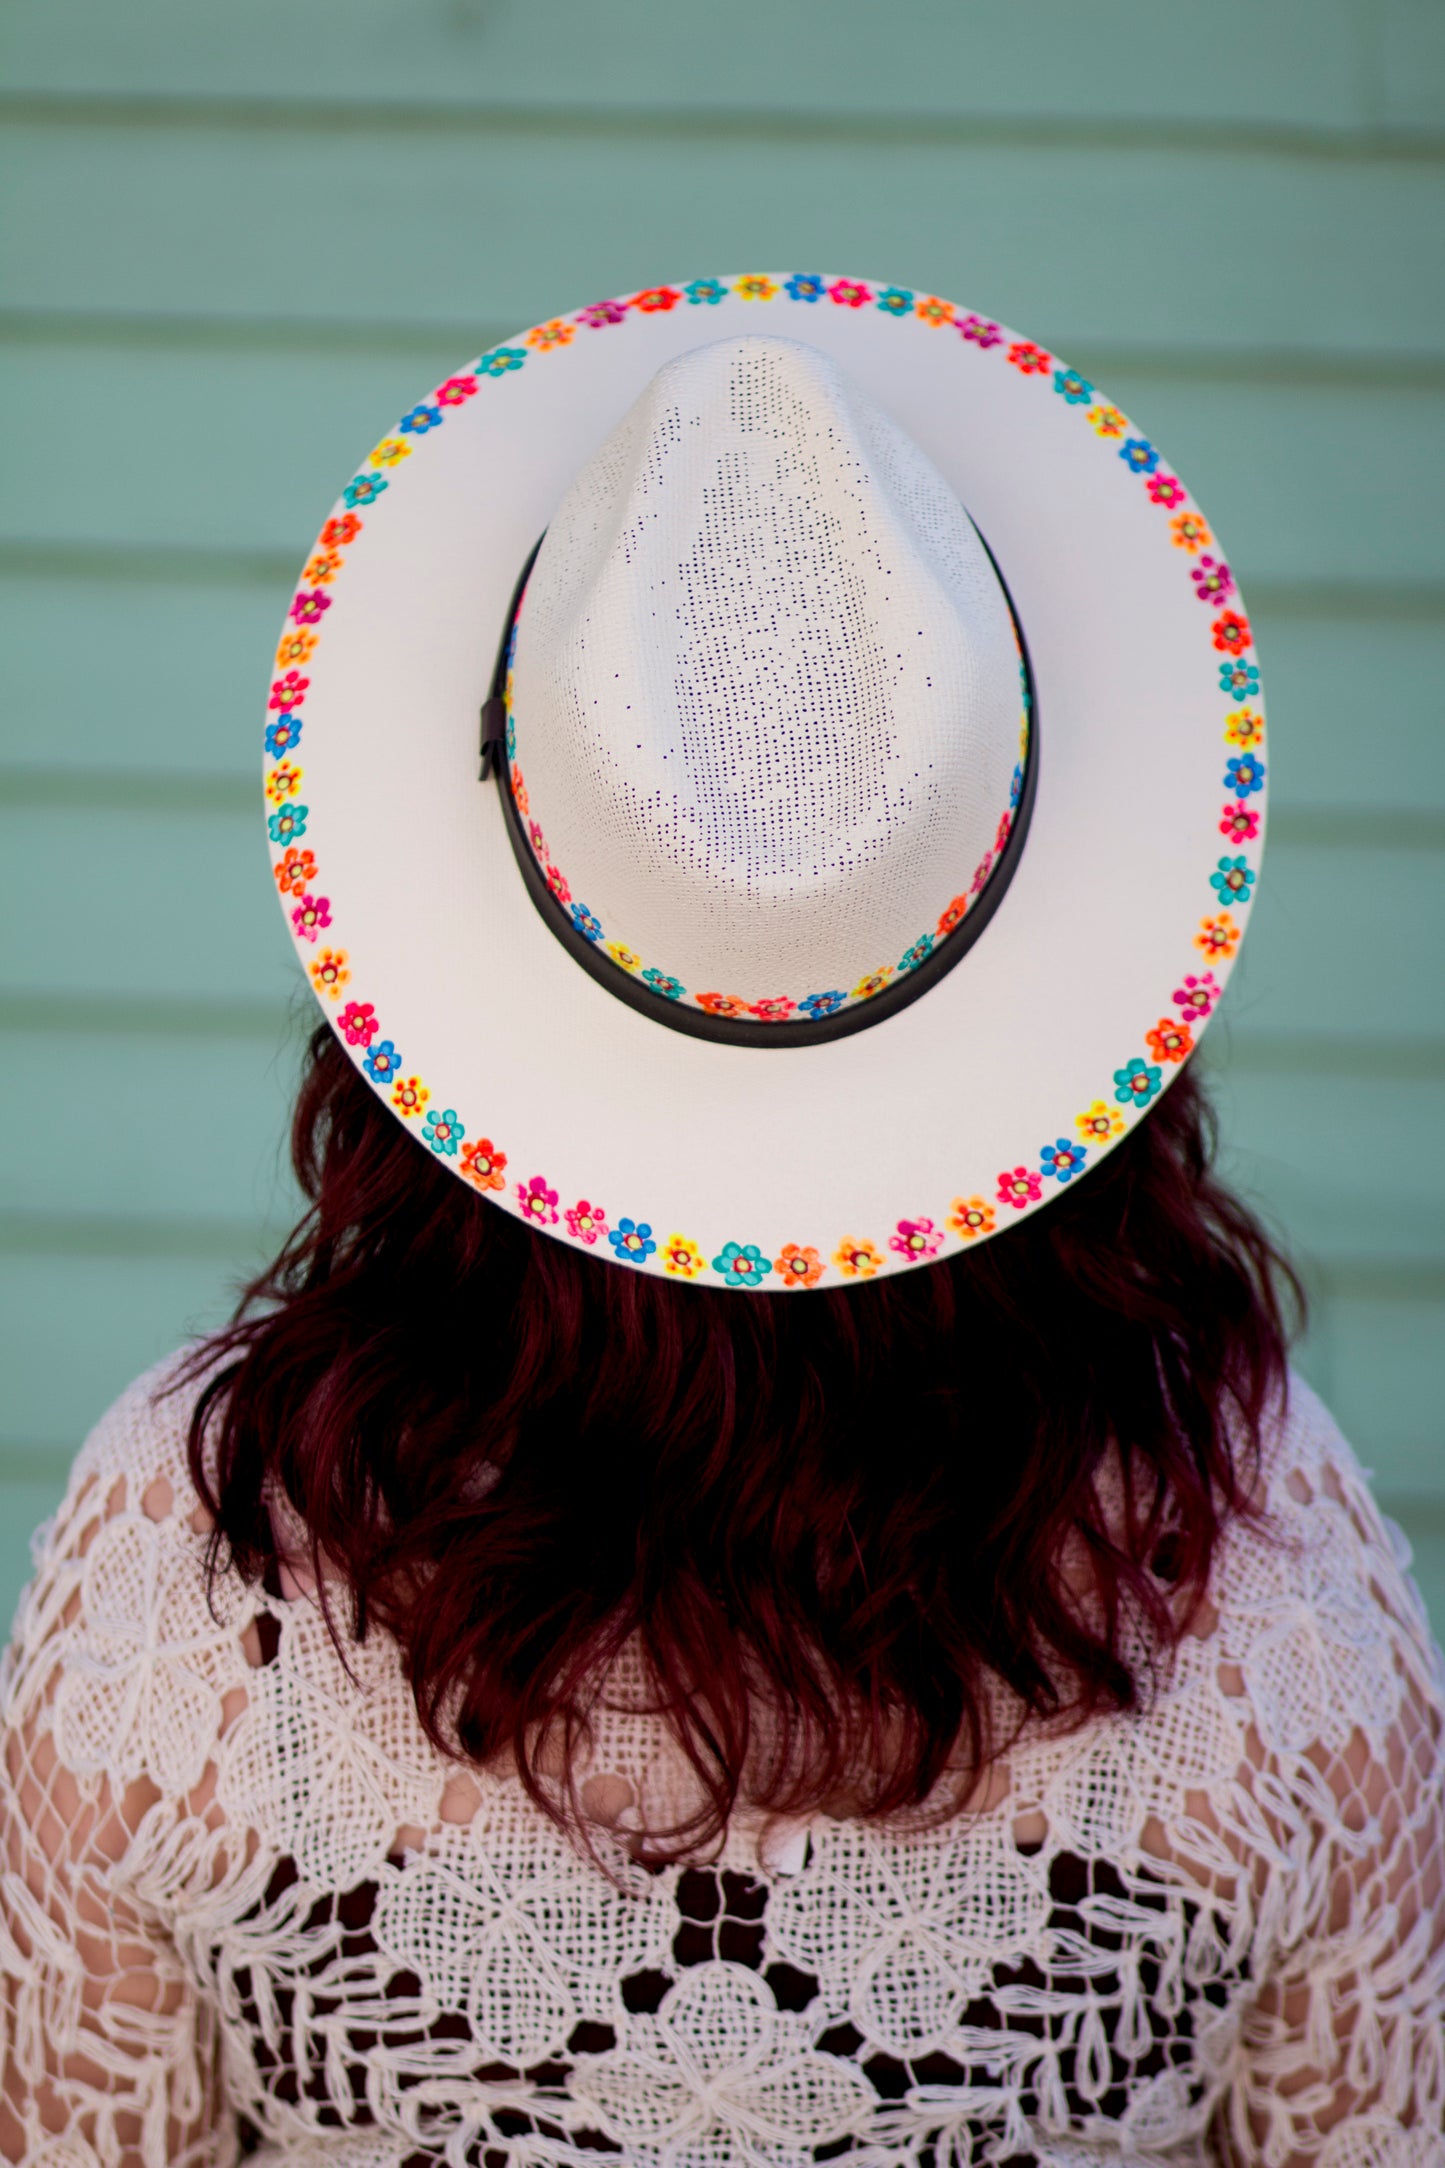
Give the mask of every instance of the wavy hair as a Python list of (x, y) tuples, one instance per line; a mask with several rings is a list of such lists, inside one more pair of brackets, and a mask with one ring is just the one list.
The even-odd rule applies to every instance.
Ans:
[(1211, 1126), (1200, 1083), (1190, 1070), (1112, 1152), (1040, 1213), (932, 1266), (841, 1289), (758, 1296), (680, 1285), (533, 1232), (423, 1153), (322, 1025), (312, 1036), (294, 1117), (293, 1164), (310, 1208), (273, 1263), (245, 1291), (231, 1325), (197, 1350), (186, 1374), (202, 1381), (189, 1435), (192, 1476), (215, 1521), (209, 1571), (268, 1578), (279, 1557), (270, 1504), (283, 1492), (303, 1522), (337, 1646), (379, 1627), (398, 1641), (423, 1727), (442, 1752), (479, 1765), (508, 1755), (535, 1801), (569, 1825), (581, 1814), (576, 1786), (558, 1783), (624, 1655), (693, 1770), (699, 1805), (673, 1828), (647, 1833), (657, 1857), (678, 1857), (714, 1842), (739, 1802), (780, 1813), (952, 1813), (1022, 1721), (1067, 1725), (1141, 1705), (1204, 1594), (1216, 1548), (1232, 1516), (1252, 1513), (1262, 1433), (1285, 1380), (1287, 1327), (1299, 1286), (1256, 1218), (1211, 1172)]

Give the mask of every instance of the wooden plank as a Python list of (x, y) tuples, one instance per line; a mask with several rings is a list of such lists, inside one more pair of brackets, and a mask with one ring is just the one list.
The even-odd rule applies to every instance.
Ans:
[(735, 0), (724, 10), (700, 0), (615, 0), (603, 10), (591, 0), (412, 0), (402, 26), (392, 0), (248, 0), (245, 8), (198, 11), (185, 0), (137, 0), (119, 15), (100, 0), (11, 0), (6, 22), (5, 80), (18, 90), (364, 101), (476, 109), (503, 103), (632, 111), (656, 107), (700, 115), (731, 108), (787, 114), (1046, 117), (1348, 128), (1368, 118), (1355, 10), (1344, 0), (1220, 0), (1208, 11), (1160, 9), (1131, 0), (1100, 0), (1084, 11), (1063, 0), (969, 0), (897, 0), (885, 10), (866, 0)]
[(1438, 0), (1374, 0), (1369, 12), (1376, 47), (1377, 109), (1387, 127), (1436, 131), (1445, 126), (1445, 10)]
[[(851, 271), (930, 286), (1068, 352), (1072, 341), (1226, 352), (1244, 347), (1441, 356), (1445, 349), (1439, 168), (1425, 159), (1334, 161), (1265, 150), (902, 138), (808, 141), (788, 129), (762, 145), (746, 131), (674, 134), (659, 142), (632, 128), (554, 130), (496, 118), (463, 132), (269, 126), (44, 124), (15, 117), (4, 128), (13, 197), (4, 288), (10, 309), (449, 325), (471, 318), (516, 329), (611, 292), (723, 269), (831, 267), (844, 232)], [(1119, 273), (1101, 277), (1101, 250)]]
[[(274, 552), (297, 565), (357, 462), (426, 389), (403, 359), (359, 353), (324, 357), (273, 350), (193, 358), (103, 346), (41, 343), (0, 351), (0, 397), (28, 420), (7, 445), (0, 545), (80, 548), (115, 547)], [(1131, 374), (1127, 384), (1109, 386), (1183, 473), (1219, 530), (1241, 579), (1266, 581), (1354, 583), (1388, 603), (1396, 588), (1429, 595), (1445, 583), (1445, 523), (1416, 477), (1445, 466), (1445, 399), (1423, 388), (1397, 386), (1370, 394), (1366, 425), (1360, 392), (1323, 384), (1221, 385)]]

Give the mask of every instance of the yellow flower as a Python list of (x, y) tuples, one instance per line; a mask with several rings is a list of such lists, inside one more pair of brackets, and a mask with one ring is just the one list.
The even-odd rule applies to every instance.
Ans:
[(418, 1076), (397, 1079), (391, 1097), (391, 1104), (404, 1118), (411, 1119), (419, 1116), (430, 1097), (430, 1092)]
[(1108, 440), (1122, 436), (1128, 427), (1127, 417), (1116, 407), (1108, 404), (1089, 407), (1086, 418), (1089, 424), (1103, 439)]
[(296, 796), (300, 788), (304, 772), (300, 766), (283, 760), (270, 771), (265, 780), (265, 796), (272, 805), (280, 805), (288, 798)]
[(846, 1237), (833, 1255), (832, 1262), (847, 1277), (872, 1278), (885, 1261), (882, 1254), (872, 1242)]
[(641, 968), (642, 958), (618, 941), (605, 944), (606, 953), (627, 972), (636, 972)]
[(678, 1233), (669, 1236), (661, 1251), (664, 1270), (670, 1274), (688, 1279), (695, 1277), (704, 1268), (705, 1258), (696, 1243)]
[(308, 662), (318, 644), (318, 635), (314, 632), (299, 629), (286, 633), (276, 651), (277, 668), (283, 672), (303, 665)]
[(1192, 554), (1211, 545), (1213, 537), (1204, 520), (1196, 513), (1186, 511), (1175, 516), (1170, 523), (1174, 544)]
[(379, 466), (388, 467), (396, 466), (403, 460), (411, 455), (412, 446), (397, 438), (389, 438), (380, 443), (370, 454), (371, 463)]
[(569, 344), (575, 336), (575, 326), (561, 319), (554, 319), (544, 324), (536, 327), (527, 334), (527, 345), (544, 351)]
[(1076, 1127), (1082, 1141), (1087, 1144), (1107, 1142), (1111, 1138), (1123, 1134), (1126, 1125), (1121, 1109), (1096, 1099), (1087, 1109), (1076, 1116)]
[(349, 983), (348, 951), (324, 948), (310, 966), (310, 974), (317, 992), (327, 999), (334, 1000), (342, 987)]
[(775, 282), (763, 275), (749, 275), (738, 279), (735, 290), (742, 299), (768, 301), (775, 297), (779, 289)]
[(893, 975), (893, 966), (885, 966), (863, 978), (853, 990), (853, 998), (858, 999), (870, 998), (882, 989)]
[(947, 1224), (950, 1230), (968, 1241), (995, 1231), (996, 1215), (994, 1207), (981, 1197), (976, 1195), (968, 1198), (955, 1198), (950, 1206)]
[(1255, 750), (1262, 744), (1264, 735), (1264, 718), (1257, 713), (1246, 708), (1234, 712), (1226, 717), (1225, 735), (1226, 741), (1244, 750)]

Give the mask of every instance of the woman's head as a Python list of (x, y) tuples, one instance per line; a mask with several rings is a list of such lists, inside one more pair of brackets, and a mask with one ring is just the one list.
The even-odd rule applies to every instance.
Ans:
[(629, 1647), (693, 1766), (706, 1804), (688, 1839), (706, 1840), (740, 1794), (793, 1813), (839, 1801), (886, 1815), (934, 1796), (949, 1761), (975, 1771), (1001, 1746), (987, 1718), (990, 1678), (1001, 1679), (1022, 1711), (1064, 1720), (1134, 1704), (1147, 1685), (1140, 1647), (1165, 1656), (1203, 1585), (1225, 1520), (1246, 1504), (1261, 1422), (1284, 1374), (1282, 1299), (1294, 1286), (1259, 1225), (1210, 1173), (1207, 1108), (1189, 1072), (1109, 1156), (1041, 1213), (948, 1261), (843, 1290), (750, 1296), (676, 1285), (543, 1236), (489, 1205), (420, 1151), (323, 1026), (313, 1037), (295, 1119), (293, 1157), (311, 1209), (274, 1264), (249, 1291), (192, 1426), (193, 1467), (237, 1567), (254, 1578), (275, 1553), (267, 1497), (279, 1483), (305, 1520), (336, 1614), (395, 1634), (425, 1723), (440, 1746), (479, 1761), (509, 1750), (537, 1797), (556, 1803), (538, 1757), (574, 1737), (613, 1661)]

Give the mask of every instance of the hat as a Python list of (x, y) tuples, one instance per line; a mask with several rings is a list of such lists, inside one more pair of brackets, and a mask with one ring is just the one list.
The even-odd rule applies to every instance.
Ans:
[(1218, 1000), (1248, 918), (1264, 828), (1263, 714), (1250, 628), (1219, 543), (1156, 447), (1086, 380), (1036, 344), (939, 299), (861, 280), (794, 275), (692, 280), (560, 316), (483, 355), (406, 414), (344, 489), (292, 600), (267, 712), (266, 799), (276, 881), (312, 985), (352, 1058), (426, 1150), (505, 1210), (609, 1260), (710, 1286), (775, 1291), (843, 1284), (924, 1263), (1003, 1231), (1086, 1173), (1179, 1073)]

